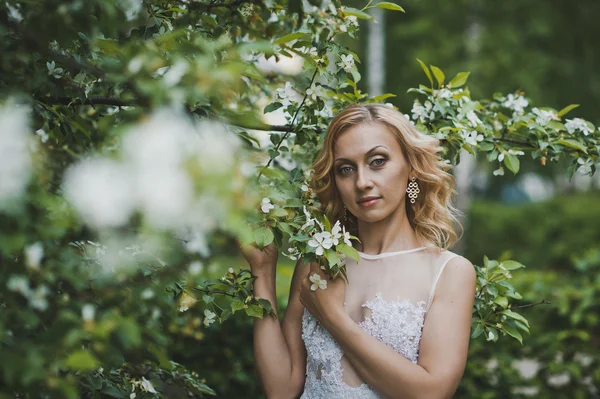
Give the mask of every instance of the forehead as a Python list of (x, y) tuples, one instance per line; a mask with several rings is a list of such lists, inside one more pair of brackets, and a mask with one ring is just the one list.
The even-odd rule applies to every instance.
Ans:
[(350, 158), (361, 157), (375, 146), (382, 145), (386, 147), (390, 151), (396, 151), (401, 152), (401, 148), (395, 135), (384, 125), (380, 123), (365, 123), (353, 127), (345, 131), (338, 136), (333, 149), (335, 158)]

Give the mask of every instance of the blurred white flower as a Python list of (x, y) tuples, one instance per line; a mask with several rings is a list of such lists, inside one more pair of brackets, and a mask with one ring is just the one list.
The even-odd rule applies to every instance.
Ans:
[(439, 97), (437, 98), (446, 99), (452, 97), (452, 92), (448, 89), (444, 88), (439, 90), (434, 90), (433, 95)]
[(279, 88), (276, 90), (278, 99), (280, 103), (282, 103), (285, 108), (290, 105), (294, 102), (296, 102), (296, 98), (297, 94), (294, 89), (290, 81), (286, 81), (284, 88)]
[(142, 10), (143, 4), (143, 0), (117, 0), (118, 5), (125, 13), (127, 20), (131, 20), (135, 19)]
[(576, 131), (578, 130), (582, 132), (586, 137), (589, 133), (593, 133), (593, 129), (589, 127), (586, 121), (580, 118), (575, 118), (571, 120), (569, 120), (565, 123), (565, 127), (570, 134), (572, 134)]
[(25, 248), (25, 260), (27, 267), (33, 270), (38, 271), (40, 268), (40, 264), (42, 259), (44, 255), (44, 250), (43, 246), (41, 242), (37, 242), (31, 245), (30, 245)]
[(350, 232), (347, 232), (344, 225), (343, 227), (342, 225), (342, 234), (344, 243), (349, 246), (352, 246), (351, 237), (351, 236)]
[(154, 296), (155, 295), (153, 290), (149, 288), (147, 288), (142, 291), (141, 296), (142, 299), (147, 300), (152, 299)]
[(82, 319), (86, 322), (90, 322), (94, 320), (95, 318), (96, 309), (94, 305), (90, 304), (84, 304), (82, 308)]
[(159, 170), (149, 170), (141, 171), (136, 180), (138, 193), (138, 200), (147, 222), (158, 228), (175, 228), (183, 224), (187, 218), (187, 212), (192, 201), (193, 197), (193, 184), (190, 178), (183, 170), (175, 168), (166, 167)]
[(413, 107), (411, 111), (413, 120), (419, 119), (421, 122), (425, 122), (427, 118), (428, 119), (434, 119), (436, 114), (432, 111), (433, 107), (430, 101), (426, 101), (422, 106), (419, 101), (414, 101)]
[(273, 204), (272, 206), (270, 199), (266, 197), (262, 199), (261, 204), (261, 209), (263, 213), (269, 213), (271, 209), (273, 209), (275, 208)]
[(340, 56), (341, 60), (336, 64), (341, 68), (342, 68), (348, 73), (352, 72), (353, 69), (355, 65), (354, 57), (350, 54), (343, 54)]
[(105, 227), (115, 227), (123, 225), (127, 222), (136, 205), (136, 197), (130, 172), (127, 168), (113, 161), (106, 159), (89, 159), (76, 164), (66, 171), (64, 184), (65, 192), (68, 199), (86, 222), (98, 228)]
[(461, 135), (467, 144), (475, 146), (480, 142), (484, 140), (484, 136), (476, 131), (461, 130)]
[(471, 110), (466, 113), (466, 117), (468, 121), (468, 124), (472, 127), (476, 127), (483, 122), (481, 122), (481, 121), (473, 110)]
[(202, 273), (204, 267), (201, 261), (193, 261), (188, 267), (188, 272), (193, 276), (195, 276), (201, 273)]
[(11, 275), (7, 282), (7, 288), (11, 291), (17, 292), (24, 296), (28, 296), (31, 290), (30, 288), (29, 281), (26, 277), (18, 275)]
[(546, 126), (551, 120), (560, 120), (560, 119), (557, 114), (551, 111), (544, 110), (540, 110), (537, 108), (533, 108), (532, 111), (536, 116), (536, 123), (537, 123), (542, 126)]
[(169, 67), (167, 72), (164, 74), (163, 79), (164, 83), (169, 87), (177, 85), (185, 74), (189, 68), (189, 65), (185, 62), (180, 60), (173, 65)]
[(518, 113), (523, 113), (524, 108), (528, 106), (528, 101), (524, 96), (518, 95), (508, 94), (507, 98), (502, 105), (507, 108), (511, 109)]
[(142, 377), (141, 386), (142, 390), (146, 392), (155, 393), (157, 393), (150, 381), (148, 380), (144, 377)]
[(31, 159), (29, 149), (30, 142), (29, 135), (28, 109), (9, 104), (0, 106), (0, 209), (3, 208), (3, 202), (20, 197), (24, 192), (27, 186), (31, 169)]
[(42, 129), (38, 129), (36, 132), (37, 135), (39, 136), (42, 143), (46, 143), (48, 141), (49, 137), (49, 135)]
[(229, 268), (228, 271), (228, 272), (233, 274), (234, 273), (234, 269), (233, 268)]
[(338, 245), (339, 243), (339, 239), (342, 238), (340, 221), (338, 220), (333, 227), (331, 232), (331, 236), (333, 243), (333, 245)]
[(493, 175), (496, 176), (502, 176), (504, 175), (504, 171), (503, 167), (501, 167), (498, 169), (493, 171)]
[(581, 174), (585, 175), (587, 174), (591, 174), (592, 170), (592, 166), (594, 163), (592, 159), (590, 158), (584, 160), (583, 158), (579, 157), (577, 161), (579, 165), (578, 170)]
[(215, 322), (215, 320), (216, 314), (213, 312), (207, 309), (204, 311), (205, 318), (203, 324), (208, 327), (211, 324)]
[(316, 291), (318, 288), (323, 289), (323, 290), (327, 288), (327, 281), (323, 279), (320, 278), (319, 274), (315, 273), (309, 277), (309, 279), (313, 284), (312, 283), (310, 287), (312, 291)]
[(28, 296), (29, 301), (29, 305), (33, 308), (41, 311), (45, 311), (48, 306), (48, 302), (46, 298), (50, 292), (48, 288), (44, 285), (42, 285), (37, 287), (34, 291), (31, 291), (29, 297)]

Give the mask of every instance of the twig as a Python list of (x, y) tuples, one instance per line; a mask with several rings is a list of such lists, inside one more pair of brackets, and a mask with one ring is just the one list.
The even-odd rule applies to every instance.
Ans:
[(535, 306), (545, 304), (551, 304), (551, 302), (550, 301), (542, 300), (540, 302), (536, 303), (527, 304), (518, 306), (515, 306), (511, 307), (511, 310), (518, 309), (520, 309)]

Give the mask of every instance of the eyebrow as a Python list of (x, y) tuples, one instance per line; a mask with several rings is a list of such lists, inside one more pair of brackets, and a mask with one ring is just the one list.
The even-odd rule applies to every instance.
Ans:
[[(387, 147), (383, 145), (379, 145), (372, 148), (368, 151), (365, 154), (365, 158), (369, 156), (379, 148), (383, 148), (387, 149)], [(352, 161), (346, 158), (337, 158), (334, 162), (336, 163), (341, 161), (348, 162), (352, 162)]]

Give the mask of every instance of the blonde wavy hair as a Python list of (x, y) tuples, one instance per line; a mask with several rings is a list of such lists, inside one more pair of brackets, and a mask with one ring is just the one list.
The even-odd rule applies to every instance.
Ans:
[[(344, 207), (335, 183), (334, 170), (334, 146), (338, 136), (350, 128), (365, 123), (379, 123), (387, 127), (397, 138), (406, 160), (413, 169), (419, 185), (420, 193), (415, 203), (411, 204), (407, 196), (406, 207), (408, 219), (419, 240), (429, 246), (445, 249), (452, 247), (460, 238), (455, 230), (455, 226), (462, 231), (462, 227), (458, 219), (460, 212), (452, 205), (455, 181), (453, 176), (448, 171), (451, 167), (439, 155), (443, 150), (438, 140), (419, 132), (402, 113), (389, 106), (378, 104), (354, 104), (340, 111), (331, 122), (324, 138), (323, 145), (312, 166), (311, 184), (322, 204), (323, 210), (330, 221), (344, 221)], [(357, 219), (349, 213), (345, 222), (347, 228), (354, 234), (358, 235)]]

